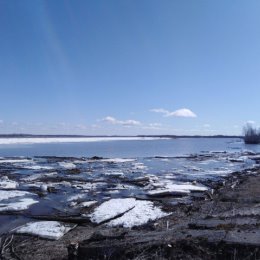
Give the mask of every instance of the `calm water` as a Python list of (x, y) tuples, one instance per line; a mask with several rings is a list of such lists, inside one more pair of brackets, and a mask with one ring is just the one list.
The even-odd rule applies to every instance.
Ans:
[(70, 156), (80, 157), (82, 156), (87, 157), (98, 156), (110, 158), (118, 157), (131, 158), (138, 158), (158, 156), (176, 156), (181, 155), (196, 154), (207, 151), (220, 151), (237, 152), (245, 150), (251, 150), (256, 152), (260, 152), (260, 145), (245, 145), (241, 139), (235, 138), (230, 139), (222, 138), (181, 138), (177, 139), (145, 140), (104, 141), (73, 143), (58, 143), (36, 144), (0, 144), (0, 156), (4, 157), (7, 156)]

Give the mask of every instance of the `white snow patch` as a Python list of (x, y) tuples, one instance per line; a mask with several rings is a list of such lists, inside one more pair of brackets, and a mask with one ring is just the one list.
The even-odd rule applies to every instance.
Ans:
[(133, 162), (137, 160), (135, 159), (131, 159), (117, 158), (113, 158), (111, 159), (102, 159), (99, 161), (105, 162), (116, 163), (120, 163)]
[(28, 192), (24, 191), (14, 190), (10, 192), (11, 191), (0, 190), (0, 201), (9, 199), (18, 197), (29, 196), (35, 196), (35, 194)]
[(2, 176), (4, 177), (0, 178), (0, 189), (15, 189), (19, 186), (18, 182), (11, 180), (6, 176)]
[(119, 177), (123, 177), (124, 175), (124, 173), (122, 172), (107, 172), (103, 175), (110, 176)]
[(28, 209), (31, 205), (38, 203), (39, 202), (31, 198), (20, 198), (16, 201), (7, 203), (0, 203), (0, 212), (7, 211), (20, 211)]
[(28, 159), (3, 159), (5, 160), (0, 160), (0, 164), (3, 163), (27, 163), (32, 161)]
[[(147, 194), (151, 196), (173, 194), (188, 194), (192, 191), (204, 191), (208, 190), (208, 188), (204, 186), (199, 185), (190, 183), (177, 184), (167, 183), (166, 181), (164, 188), (160, 189), (153, 190), (149, 191), (148, 192)], [(162, 184), (164, 183), (159, 183), (158, 187), (162, 187)], [(155, 186), (155, 184), (152, 185)]]
[(131, 228), (135, 226), (139, 226), (145, 224), (149, 221), (152, 221), (166, 216), (171, 214), (169, 214), (164, 212), (159, 208), (154, 206), (152, 202), (148, 201), (135, 201), (135, 207), (131, 210), (124, 214), (123, 216), (113, 220), (108, 223), (107, 225), (112, 227), (117, 226), (122, 226), (126, 228)]
[(60, 166), (66, 169), (75, 169), (76, 167), (77, 166), (73, 163), (69, 162), (59, 162), (59, 166)]
[(136, 200), (133, 198), (127, 198), (125, 199), (110, 199), (110, 200), (103, 203), (98, 207), (94, 210), (94, 211), (90, 216), (91, 221), (98, 224), (104, 221), (108, 220), (126, 212), (136, 206)]
[(37, 196), (36, 195), (32, 193), (24, 191), (13, 190), (10, 192), (11, 191), (0, 190), (0, 212), (3, 211), (16, 211), (25, 210), (29, 208), (32, 205), (36, 203), (38, 203), (39, 202), (32, 198)]
[(57, 240), (61, 238), (61, 237), (72, 229), (76, 227), (76, 225), (68, 224), (63, 223), (55, 221), (40, 221), (38, 222), (34, 222), (28, 223), (16, 229), (15, 230), (16, 233), (33, 235), (48, 239)]
[(74, 201), (78, 201), (76, 200), (82, 199), (87, 196), (85, 195), (87, 194), (75, 194), (77, 195), (73, 195), (69, 197), (68, 197), (67, 201), (69, 202)]
[(135, 163), (133, 167), (134, 170), (145, 170), (149, 168), (142, 163)]
[(77, 205), (79, 207), (89, 207), (97, 203), (97, 201), (85, 201), (87, 202), (83, 202)]
[(208, 188), (204, 186), (199, 185), (191, 183), (185, 183), (181, 184), (168, 184), (166, 185), (166, 189), (174, 190), (178, 191), (179, 190), (198, 191), (204, 191), (208, 190)]

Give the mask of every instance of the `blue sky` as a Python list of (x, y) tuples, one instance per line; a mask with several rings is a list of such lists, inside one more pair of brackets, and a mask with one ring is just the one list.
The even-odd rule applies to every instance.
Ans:
[(220, 0), (216, 1), (204, 0), (110, 0), (91, 1), (87, 0), (69, 1), (35, 0), (0, 0), (0, 133), (83, 134), (240, 134), (246, 121), (254, 121), (257, 127), (259, 122), (260, 101), (260, 0)]

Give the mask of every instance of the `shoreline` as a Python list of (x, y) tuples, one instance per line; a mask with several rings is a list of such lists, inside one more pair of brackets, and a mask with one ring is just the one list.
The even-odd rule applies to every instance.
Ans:
[[(1, 237), (2, 255), (3, 259), (10, 259), (9, 256), (20, 259), (108, 259), (134, 259), (168, 259), (233, 259), (234, 255), (238, 259), (250, 258), (247, 259), (258, 259), (260, 255), (260, 192), (258, 188), (260, 184), (260, 169), (253, 169), (236, 172), (224, 178), (225, 182), (214, 182), (214, 193), (204, 192), (203, 197), (193, 198), (192, 204), (180, 204), (172, 206), (167, 209), (173, 213), (163, 218), (132, 229), (120, 228), (108, 228), (103, 225), (94, 226), (87, 223), (82, 223), (59, 240), (52, 241), (30, 236), (20, 235), (9, 235)], [(3, 242), (12, 239), (9, 245), (3, 251)]]

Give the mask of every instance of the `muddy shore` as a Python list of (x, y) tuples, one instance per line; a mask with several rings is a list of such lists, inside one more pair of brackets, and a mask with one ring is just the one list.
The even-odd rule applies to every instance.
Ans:
[(163, 209), (173, 214), (147, 224), (130, 229), (124, 228), (109, 228), (104, 225), (92, 225), (91, 223), (78, 221), (78, 226), (66, 234), (59, 240), (53, 241), (31, 236), (13, 234), (3, 235), (1, 239), (1, 259), (61, 259), (188, 259), (260, 259), (260, 172), (259, 168), (234, 173), (220, 182), (215, 182), (214, 191), (207, 191), (197, 197), (195, 195), (191, 204), (165, 205)]

